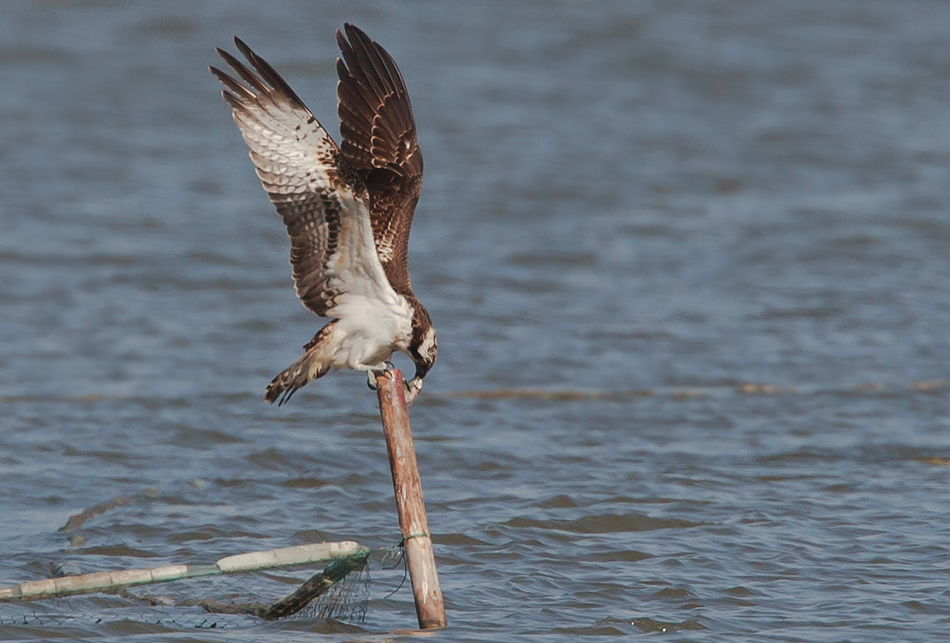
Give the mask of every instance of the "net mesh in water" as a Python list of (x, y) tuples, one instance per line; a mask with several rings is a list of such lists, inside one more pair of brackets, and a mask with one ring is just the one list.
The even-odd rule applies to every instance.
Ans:
[[(361, 620), (365, 612), (368, 593), (367, 583), (361, 580), (371, 551), (354, 542), (307, 545), (245, 554), (223, 558), (213, 565), (174, 565), (155, 568), (96, 573), (30, 581), (0, 589), (0, 626), (70, 627), (121, 622), (155, 624), (171, 627), (240, 627), (297, 615), (309, 618)], [(328, 562), (326, 568), (302, 579), (303, 566)], [(299, 586), (288, 595), (287, 588)]]

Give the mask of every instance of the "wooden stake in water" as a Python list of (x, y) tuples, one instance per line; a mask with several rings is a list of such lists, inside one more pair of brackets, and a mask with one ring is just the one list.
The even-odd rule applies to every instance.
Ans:
[(404, 543), (420, 629), (438, 628), (446, 625), (444, 604), (436, 568), (432, 543), (429, 531), (409, 419), (402, 374), (398, 369), (393, 369), (377, 376), (378, 395), (383, 426), (390, 463), (399, 521)]

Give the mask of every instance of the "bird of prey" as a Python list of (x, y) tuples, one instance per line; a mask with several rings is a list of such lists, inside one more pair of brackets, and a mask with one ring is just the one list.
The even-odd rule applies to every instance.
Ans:
[(258, 177), (285, 224), (291, 241), (290, 261), (297, 295), (307, 309), (330, 320), (304, 347), (304, 355), (272, 380), (266, 389), (265, 400), (283, 405), (302, 386), (334, 369), (347, 368), (366, 372), (372, 387), (377, 373), (387, 369), (393, 352), (403, 352), (415, 362), (415, 376), (406, 383), (406, 398), (410, 403), (422, 389), (422, 381), (438, 356), (436, 334), (428, 313), (412, 291), (407, 263), (409, 233), (422, 182), (423, 161), (408, 93), (400, 71), (387, 51), (355, 26), (347, 24), (335, 35), (343, 57), (336, 62), (339, 79), (337, 94), (342, 143), (338, 146), (294, 91), (273, 67), (235, 36), (234, 42), (251, 68), (224, 50), (215, 50), (241, 81), (211, 66), (211, 73), (224, 84), (223, 96), (248, 147)]

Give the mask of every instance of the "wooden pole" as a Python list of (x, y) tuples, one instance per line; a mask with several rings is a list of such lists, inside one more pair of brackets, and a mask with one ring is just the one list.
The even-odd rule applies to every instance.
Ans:
[(400, 527), (402, 533), (420, 629), (440, 628), (446, 625), (445, 609), (436, 568), (432, 543), (429, 531), (405, 395), (405, 388), (401, 372), (397, 368), (376, 376), (378, 395), (383, 426), (389, 457)]

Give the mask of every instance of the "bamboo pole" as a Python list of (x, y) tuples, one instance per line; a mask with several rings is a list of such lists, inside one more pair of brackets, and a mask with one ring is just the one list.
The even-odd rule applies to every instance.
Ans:
[(397, 368), (377, 375), (378, 398), (391, 469), (397, 508), (420, 629), (440, 628), (446, 625), (445, 609), (436, 568), (432, 543), (429, 531), (405, 395), (405, 388), (401, 372)]
[(0, 587), (0, 602), (15, 600), (45, 598), (79, 593), (112, 590), (135, 585), (157, 583), (209, 575), (244, 572), (283, 566), (352, 558), (366, 559), (370, 552), (356, 542), (344, 541), (311, 544), (272, 550), (255, 552), (225, 557), (210, 565), (169, 565), (155, 568), (122, 570), (110, 572), (99, 572), (30, 581), (7, 587)]

